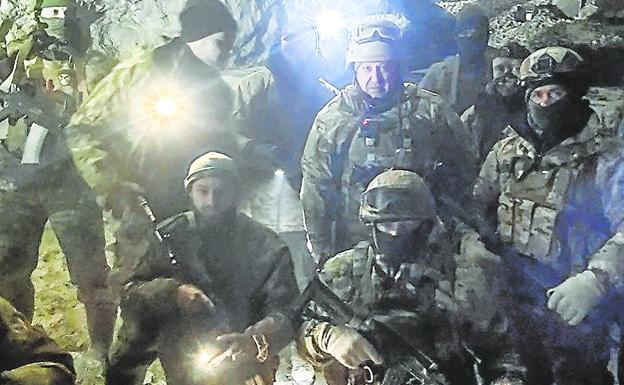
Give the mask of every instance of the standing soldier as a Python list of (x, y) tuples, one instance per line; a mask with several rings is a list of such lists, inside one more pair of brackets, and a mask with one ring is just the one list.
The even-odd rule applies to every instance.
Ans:
[(435, 188), (444, 188), (459, 194), (471, 184), (472, 170), (467, 169), (474, 163), (471, 159), (472, 145), (458, 117), (439, 97), (412, 84), (402, 82), (400, 63), (400, 29), (390, 21), (379, 20), (359, 25), (351, 34), (346, 56), (354, 71), (354, 83), (344, 89), (318, 113), (308, 138), (302, 159), (303, 182), (301, 192), (306, 230), (311, 250), (317, 262), (354, 245), (366, 237), (366, 230), (357, 217), (360, 196), (365, 187), (376, 175), (390, 168), (408, 169), (420, 172)]
[(463, 258), (486, 265), (500, 258), (500, 269), (510, 274), (494, 275), (485, 268), (484, 281), (498, 281), (504, 302), (497, 304), (487, 303), (479, 297), (480, 305), (502, 306), (511, 321), (512, 330), (507, 333), (512, 339), (513, 348), (519, 352), (527, 369), (527, 384), (611, 384), (613, 379), (607, 368), (609, 357), (608, 330), (612, 317), (607, 311), (610, 291), (620, 284), (623, 272), (621, 226), (623, 215), (620, 189), (622, 172), (620, 167), (624, 150), (622, 143), (607, 132), (585, 99), (589, 84), (582, 57), (570, 48), (549, 47), (533, 52), (521, 65), (520, 76), (526, 87), (527, 124), (514, 127), (513, 134), (497, 143), (487, 157), (473, 192), (482, 217), (495, 219), (489, 226), (497, 229), (497, 235), (506, 247), (498, 250), (488, 247), (502, 255), (496, 256), (486, 249), (486, 238), (470, 234), (465, 236), (463, 249), (469, 252)]
[[(165, 220), (156, 228), (167, 240), (167, 249), (156, 242), (154, 228), (141, 208), (137, 198), (132, 214), (134, 225), (123, 227), (118, 233), (118, 247), (132, 249), (138, 261), (124, 289), (121, 306), (124, 323), (119, 333), (119, 344), (111, 355), (111, 364), (106, 376), (107, 385), (142, 384), (145, 369), (157, 357), (161, 359), (169, 385), (181, 385), (207, 383), (212, 363), (220, 361), (214, 357), (226, 357), (224, 364), (246, 362), (238, 380), (219, 378), (219, 383), (236, 385), (252, 377), (258, 385), (271, 384), (278, 361), (277, 354), (294, 336), (294, 327), (282, 311), (286, 309), (298, 292), (289, 251), (276, 234), (238, 211), (241, 183), (237, 167), (232, 159), (220, 153), (210, 152), (192, 162), (183, 185), (194, 208)], [(177, 261), (173, 266), (167, 253)], [(225, 332), (232, 334), (217, 336)]]
[[(353, 306), (356, 314), (365, 314), (366, 318), (383, 319), (385, 324), (433, 359), (450, 384), (470, 384), (475, 382), (471, 367), (463, 354), (452, 312), (452, 286), (454, 279), (454, 256), (448, 235), (436, 213), (434, 199), (428, 187), (421, 177), (411, 171), (391, 170), (376, 176), (363, 193), (359, 216), (369, 229), (368, 239), (328, 260), (320, 276), (342, 300)], [(305, 324), (298, 345), (302, 356), (318, 367), (322, 366), (329, 384), (348, 384), (348, 378), (364, 378), (361, 365), (382, 363), (385, 353), (396, 347), (390, 340), (388, 346), (374, 346), (362, 335), (348, 326), (313, 320)]]
[(476, 5), (468, 5), (457, 15), (455, 36), (458, 54), (447, 58), (443, 61), (432, 65), (420, 83), (421, 87), (436, 93), (449, 103), (457, 113), (461, 114), (478, 100), (479, 94), (487, 82), (487, 76), (485, 55), (489, 36), (489, 19), (482, 9)]
[[(32, 319), (34, 308), (34, 290), (30, 277), (38, 262), (38, 252), (45, 223), (49, 221), (66, 256), (72, 281), (77, 286), (79, 299), (85, 304), (92, 351), (102, 358), (106, 356), (112, 339), (116, 306), (112, 300), (107, 282), (109, 270), (104, 253), (104, 235), (102, 213), (96, 202), (95, 195), (76, 170), (65, 141), (64, 129), (76, 107), (78, 96), (75, 68), (72, 63), (74, 59), (57, 38), (64, 30), (50, 26), (63, 27), (66, 6), (57, 3), (42, 8), (42, 21), (46, 22), (46, 32), (55, 33), (55, 39), (47, 35), (42, 40), (51, 43), (40, 47), (28, 57), (32, 65), (27, 68), (27, 78), (13, 73), (14, 79), (23, 78), (0, 95), (6, 106), (1, 110), (4, 130), (0, 129), (0, 276), (0, 292), (28, 317)], [(47, 15), (53, 7), (55, 17)]]
[(516, 43), (510, 43), (494, 52), (491, 64), (492, 70), (492, 78), (482, 91), (475, 104), (466, 110), (461, 116), (462, 121), (472, 136), (478, 150), (479, 167), (495, 143), (506, 135), (508, 126), (513, 126), (518, 122), (526, 120), (526, 106), (524, 100), (524, 88), (520, 85), (519, 72), (521, 63), (530, 53), (527, 49)]
[(31, 325), (22, 314), (17, 311), (5, 298), (0, 298), (0, 383), (10, 385), (74, 385), (75, 375), (72, 358), (70, 354), (61, 350), (45, 333), (40, 327)]

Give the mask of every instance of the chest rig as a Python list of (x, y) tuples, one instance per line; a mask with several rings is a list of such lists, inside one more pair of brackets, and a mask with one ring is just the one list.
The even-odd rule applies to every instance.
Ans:
[[(350, 203), (355, 207), (359, 204), (359, 196), (371, 180), (380, 173), (392, 168), (423, 172), (424, 166), (417, 159), (421, 154), (416, 149), (418, 141), (417, 134), (423, 128), (431, 125), (427, 118), (417, 112), (407, 117), (405, 111), (410, 107), (398, 103), (395, 107), (381, 114), (366, 114), (359, 119), (350, 138), (346, 142), (347, 147), (345, 150), (346, 156), (341, 184), (344, 196), (358, 197)], [(424, 133), (429, 129), (423, 129)], [(347, 204), (347, 208), (351, 205)]]
[[(599, 196), (586, 196), (595, 194), (596, 153), (598, 149), (590, 143), (570, 143), (550, 151), (542, 157), (527, 147), (517, 146), (515, 155), (503, 162), (499, 183), (501, 190), (498, 209), (498, 230), (502, 240), (513, 245), (518, 252), (558, 268), (563, 267), (561, 257), (565, 255), (570, 256), (569, 243), (561, 237), (560, 226), (563, 212), (575, 211), (577, 216), (587, 216), (592, 207), (582, 207), (588, 198), (598, 200)], [(580, 200), (576, 199), (580, 195), (586, 195)]]
[(387, 265), (380, 256), (375, 254), (371, 248), (357, 250), (361, 255), (355, 259), (353, 269), (355, 289), (354, 294), (354, 302), (357, 307), (373, 310), (412, 309), (410, 310), (427, 309), (434, 304), (435, 293), (438, 283), (444, 278), (441, 272), (424, 262), (418, 263), (404, 263), (394, 268)]

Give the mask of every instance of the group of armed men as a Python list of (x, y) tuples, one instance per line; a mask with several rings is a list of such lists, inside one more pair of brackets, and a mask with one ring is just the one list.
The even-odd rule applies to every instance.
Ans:
[[(450, 36), (457, 53), (431, 65), (418, 85), (414, 69), (436, 55), (435, 43), (449, 36), (431, 30), (425, 39), (410, 38), (410, 31), (384, 15), (366, 17), (352, 26), (345, 55), (349, 84), (332, 95), (317, 82), (322, 62), (315, 28), (300, 21), (284, 28), (264, 68), (228, 68), (228, 56), (236, 41), (237, 23), (228, 9), (217, 0), (191, 1), (180, 15), (181, 35), (142, 56), (119, 63), (87, 85), (87, 72), (66, 38), (72, 7), (66, 0), (43, 0), (38, 11), (41, 29), (28, 50), (8, 50), (0, 62), (2, 110), (0, 128), (0, 297), (0, 384), (71, 384), (76, 382), (72, 359), (37, 326), (32, 326), (34, 291), (31, 281), (45, 224), (49, 222), (66, 257), (71, 278), (86, 309), (92, 351), (104, 364), (107, 385), (142, 384), (149, 364), (159, 357), (169, 384), (273, 384), (281, 350), (294, 340), (298, 354), (323, 374), (328, 384), (522, 384), (541, 385), (614, 384), (609, 368), (612, 330), (621, 324), (622, 282), (624, 275), (624, 145), (616, 127), (594, 111), (586, 98), (590, 85), (589, 61), (567, 47), (547, 47), (531, 52), (514, 42), (498, 49), (488, 48), (488, 16), (476, 6), (468, 5), (454, 19)], [(104, 219), (115, 231), (113, 269), (105, 261)], [(123, 322), (112, 345), (117, 306)], [(317, 268), (294, 275), (307, 264)]]

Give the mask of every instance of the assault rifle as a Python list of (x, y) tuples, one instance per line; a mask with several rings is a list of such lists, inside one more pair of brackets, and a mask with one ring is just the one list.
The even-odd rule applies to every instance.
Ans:
[(545, 290), (553, 287), (563, 282), (566, 277), (554, 268), (534, 258), (519, 253), (500, 239), (486, 220), (477, 213), (467, 210), (451, 198), (441, 194), (436, 199), (445, 210), (475, 230), (487, 249), (502, 259), (501, 271), (505, 276), (506, 281), (511, 284), (506, 287), (512, 290), (519, 290), (530, 297), (535, 304), (545, 306), (547, 298)]
[(29, 124), (34, 123), (51, 130), (57, 129), (66, 125), (69, 121), (70, 117), (68, 113), (69, 109), (61, 105), (49, 95), (45, 95), (43, 90), (38, 90), (36, 85), (26, 83), (20, 86), (12, 86), (10, 92), (4, 92), (0, 91), (0, 122), (8, 118), (15, 120), (24, 117)]
[[(540, 261), (535, 258), (518, 253), (513, 247), (503, 242), (480, 215), (470, 212), (451, 199), (441, 194), (437, 198), (439, 203), (456, 217), (477, 231), (482, 241), (487, 249), (501, 258), (500, 266), (492, 275), (500, 275), (497, 279), (504, 283), (499, 289), (508, 298), (513, 298), (517, 300), (510, 306), (514, 307), (510, 311), (515, 312), (517, 303), (527, 303), (547, 311), (547, 303), (548, 299), (547, 290), (557, 286), (568, 278), (564, 270), (558, 271), (552, 266)], [(594, 310), (583, 322), (579, 327), (590, 328), (599, 325), (603, 325), (611, 319), (607, 314), (613, 314), (614, 309), (613, 302), (617, 297), (615, 291), (610, 290), (598, 306), (599, 310)]]
[(426, 354), (392, 327), (388, 321), (388, 316), (377, 316), (373, 315), (361, 316), (356, 313), (353, 308), (344, 302), (317, 276), (308, 285), (290, 307), (291, 318), (300, 319), (307, 308), (313, 302), (329, 314), (329, 320), (335, 324), (346, 324), (359, 332), (384, 356), (384, 362), (382, 366), (364, 364), (363, 368), (367, 374), (366, 383), (378, 382), (384, 385), (409, 385), (413, 384), (426, 385), (440, 385), (446, 383), (444, 377), (438, 370), (437, 364)]

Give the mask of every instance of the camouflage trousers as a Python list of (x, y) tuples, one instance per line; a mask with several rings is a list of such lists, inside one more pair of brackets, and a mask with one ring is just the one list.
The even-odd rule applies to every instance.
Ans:
[(72, 163), (68, 162), (66, 167), (58, 168), (57, 172), (41, 173), (40, 178), (35, 184), (25, 186), (14, 191), (0, 191), (0, 295), (12, 302), (16, 308), (31, 319), (34, 311), (34, 288), (30, 277), (38, 262), (38, 253), (45, 225), (48, 220), (54, 231), (66, 258), (72, 282), (77, 286), (79, 299), (85, 304), (92, 344), (105, 351), (110, 344), (116, 312), (116, 303), (110, 296), (107, 284), (109, 270), (104, 252), (104, 235), (102, 213), (96, 202), (94, 194), (77, 172)]

